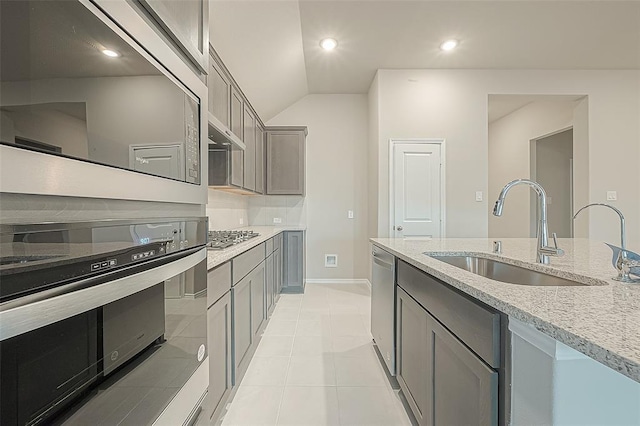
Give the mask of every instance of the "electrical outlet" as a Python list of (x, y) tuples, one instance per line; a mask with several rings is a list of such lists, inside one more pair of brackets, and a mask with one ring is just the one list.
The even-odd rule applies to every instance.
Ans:
[(348, 217), (349, 219), (353, 219), (354, 217), (354, 211), (350, 210), (348, 212)]
[(475, 196), (475, 200), (476, 202), (480, 202), (483, 201), (483, 192), (481, 191), (476, 191)]
[(552, 196), (547, 196), (547, 204), (550, 205), (553, 203), (553, 199)]
[(278, 217), (274, 217), (273, 219), (273, 223), (276, 224), (280, 224), (282, 223), (282, 219)]
[(239, 218), (239, 224), (242, 225), (244, 224), (244, 220), (241, 216), (241, 218)]
[(617, 199), (617, 191), (607, 191), (606, 197), (607, 201), (616, 201)]

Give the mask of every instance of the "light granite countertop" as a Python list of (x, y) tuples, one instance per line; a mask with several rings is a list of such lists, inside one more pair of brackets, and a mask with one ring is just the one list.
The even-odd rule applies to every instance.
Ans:
[[(559, 239), (559, 246), (566, 251), (565, 257), (552, 257), (550, 265), (536, 264), (536, 239), (502, 239), (502, 255), (492, 254), (492, 239), (442, 239), (424, 240), (374, 238), (369, 241), (410, 264), (434, 276), (469, 295), (516, 319), (531, 325), (540, 331), (640, 383), (640, 284), (623, 284), (611, 279), (617, 274), (611, 264), (612, 251), (601, 242), (585, 239)], [(425, 252), (432, 254), (479, 254), (483, 257), (494, 258), (523, 267), (542, 271), (588, 284), (583, 286), (558, 287), (514, 285), (491, 280), (429, 257)]]
[(207, 250), (207, 269), (210, 270), (220, 265), (245, 252), (256, 246), (285, 231), (295, 231), (306, 230), (306, 227), (296, 226), (273, 227), (267, 226), (251, 226), (235, 229), (240, 230), (253, 231), (259, 233), (260, 235), (249, 240), (227, 248), (222, 250)]

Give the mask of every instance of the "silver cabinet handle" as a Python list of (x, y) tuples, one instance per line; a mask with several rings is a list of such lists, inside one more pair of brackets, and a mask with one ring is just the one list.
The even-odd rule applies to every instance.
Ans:
[(404, 230), (403, 229), (403, 227), (401, 226), (397, 226), (397, 230), (400, 231)]

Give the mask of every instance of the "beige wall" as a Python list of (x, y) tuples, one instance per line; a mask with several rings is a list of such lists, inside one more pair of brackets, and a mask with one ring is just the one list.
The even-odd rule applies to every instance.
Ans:
[[(306, 274), (308, 279), (360, 279), (368, 277), (369, 252), (367, 238), (368, 215), (367, 196), (367, 121), (368, 108), (366, 95), (308, 95), (285, 110), (269, 121), (267, 125), (308, 125), (309, 134), (306, 141), (306, 185), (307, 237)], [(324, 268), (324, 254), (338, 254), (338, 268)], [(354, 210), (355, 219), (347, 219), (348, 210)]]
[(573, 158), (573, 130), (567, 130), (538, 140), (534, 145), (535, 150), (535, 176), (535, 180), (543, 186), (548, 197), (548, 228), (551, 233), (557, 233), (558, 237), (571, 238), (573, 207), (571, 201), (571, 165)]
[[(589, 202), (605, 202), (607, 190), (618, 190), (618, 200), (615, 204), (627, 215), (629, 244), (640, 245), (640, 201), (638, 197), (640, 182), (640, 170), (637, 166), (640, 148), (640, 96), (640, 71), (574, 71), (482, 70), (378, 70), (379, 127), (378, 150), (380, 167), (377, 182), (379, 197), (378, 228), (381, 236), (388, 232), (388, 142), (389, 138), (418, 137), (441, 137), (446, 139), (447, 165), (446, 185), (447, 213), (447, 237), (486, 237), (488, 233), (488, 217), (492, 202), (488, 194), (488, 136), (487, 99), (490, 94), (588, 95), (588, 107), (581, 105), (581, 112), (588, 113)], [(618, 223), (606, 214), (594, 210), (589, 217), (589, 233), (591, 238), (610, 241), (618, 241)], [(476, 203), (474, 197), (476, 189), (485, 191), (485, 202)]]
[[(542, 101), (533, 102), (489, 124), (488, 131), (488, 149), (489, 159), (487, 204), (490, 209), (505, 184), (515, 179), (532, 177), (536, 174), (530, 170), (530, 146), (532, 140), (573, 126), (575, 101)], [(518, 187), (510, 190), (502, 217), (496, 217), (490, 214), (488, 218), (488, 236), (505, 238), (512, 237), (526, 237), (535, 236), (535, 231), (531, 232), (530, 211), (535, 212), (535, 204), (531, 207), (532, 191), (525, 187)]]
[(248, 216), (248, 197), (243, 195), (235, 194), (208, 188), (208, 201), (206, 207), (206, 214), (209, 218), (209, 230), (224, 230), (233, 229), (249, 225)]

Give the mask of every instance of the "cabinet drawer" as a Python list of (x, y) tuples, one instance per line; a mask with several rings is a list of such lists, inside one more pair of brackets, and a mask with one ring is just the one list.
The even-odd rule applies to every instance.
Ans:
[(432, 315), (487, 363), (494, 368), (500, 367), (500, 314), (489, 307), (485, 307), (478, 302), (472, 301), (441, 281), (400, 260), (397, 267), (397, 283), (401, 287), (416, 300)]
[(233, 264), (233, 285), (235, 285), (265, 259), (265, 243), (261, 243), (261, 244), (236, 257), (232, 260)]
[(210, 307), (231, 288), (231, 262), (226, 262), (207, 273), (207, 306)]
[(276, 238), (271, 238), (265, 242), (266, 246), (266, 257), (274, 251), (274, 239)]

